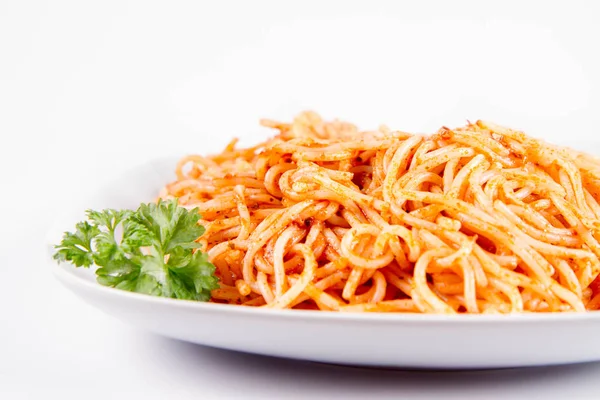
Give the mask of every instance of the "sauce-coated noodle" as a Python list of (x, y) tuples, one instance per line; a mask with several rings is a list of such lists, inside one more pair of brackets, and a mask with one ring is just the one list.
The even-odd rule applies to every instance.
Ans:
[(361, 132), (353, 125), (338, 121), (326, 122), (313, 112), (301, 113), (291, 124), (263, 120), (263, 125), (279, 130), (277, 137), (249, 149), (237, 149), (235, 140), (219, 155), (186, 157), (176, 166), (177, 180), (165, 186), (160, 197), (177, 199), (182, 206), (199, 208), (206, 231), (198, 241), (204, 245), (220, 277), (221, 288), (212, 292), (213, 302), (280, 308), (313, 309), (335, 311), (452, 313), (556, 312), (593, 310), (600, 307), (600, 282), (595, 280), (600, 272), (600, 163), (596, 158), (573, 150), (553, 146), (510, 129), (482, 121), (456, 129), (443, 128), (431, 136), (413, 135), (384, 128), (370, 132)]

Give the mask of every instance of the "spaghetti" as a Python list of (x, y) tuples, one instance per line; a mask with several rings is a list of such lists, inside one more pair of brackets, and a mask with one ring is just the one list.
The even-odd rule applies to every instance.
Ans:
[(176, 167), (177, 179), (162, 190), (161, 198), (177, 198), (181, 206), (199, 208), (206, 231), (198, 240), (217, 269), (221, 287), (211, 293), (214, 302), (278, 308), (313, 309), (333, 311), (448, 313), (496, 313), (586, 311), (600, 308), (600, 285), (595, 280), (600, 272), (600, 161), (586, 154), (548, 144), (512, 130), (482, 120), (457, 129), (442, 128), (432, 136), (414, 135), (381, 127), (377, 131), (361, 132), (352, 124), (338, 121), (326, 122), (313, 112), (304, 112), (290, 124), (266, 120), (261, 123), (280, 132), (274, 138), (256, 146), (238, 150), (235, 139), (219, 154), (205, 157), (196, 155), (183, 158)]

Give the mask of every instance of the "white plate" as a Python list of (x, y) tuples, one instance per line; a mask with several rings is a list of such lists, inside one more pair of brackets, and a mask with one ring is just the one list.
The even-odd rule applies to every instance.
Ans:
[[(104, 287), (96, 283), (92, 269), (75, 268), (68, 264), (50, 263), (57, 278), (76, 294), (94, 306), (126, 322), (165, 336), (210, 346), (259, 354), (330, 363), (381, 367), (448, 369), (495, 368), (573, 363), (600, 360), (600, 313), (491, 316), (487, 315), (464, 315), (458, 316), (391, 314), (354, 314), (291, 310), (280, 311), (159, 298)], [(151, 162), (121, 176), (111, 184), (57, 221), (48, 238), (47, 251), (52, 252), (51, 244), (58, 243), (63, 232), (72, 228), (81, 219), (85, 208), (135, 208), (139, 203), (151, 200), (165, 183), (174, 178), (175, 159)]]

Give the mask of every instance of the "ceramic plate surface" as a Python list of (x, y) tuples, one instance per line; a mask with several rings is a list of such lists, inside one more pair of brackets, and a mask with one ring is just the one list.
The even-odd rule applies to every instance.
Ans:
[[(574, 363), (600, 360), (600, 312), (576, 314), (497, 315), (462, 315), (458, 316), (399, 314), (362, 314), (291, 310), (280, 311), (159, 298), (103, 287), (95, 282), (93, 270), (74, 267), (68, 264), (58, 265), (48, 257), (50, 267), (63, 284), (88, 303), (126, 322), (161, 335), (208, 346), (273, 356), (340, 364), (400, 368), (462, 369), (514, 367)], [(152, 200), (164, 184), (174, 178), (175, 158), (150, 162), (120, 176), (93, 196), (80, 202), (81, 207), (73, 207), (58, 219), (48, 236), (47, 251), (52, 253), (52, 243), (58, 243), (63, 232), (72, 228), (83, 216), (83, 211), (88, 208), (136, 208), (139, 203)], [(586, 143), (584, 148), (591, 153), (590, 143)], [(600, 150), (599, 142), (592, 145)]]

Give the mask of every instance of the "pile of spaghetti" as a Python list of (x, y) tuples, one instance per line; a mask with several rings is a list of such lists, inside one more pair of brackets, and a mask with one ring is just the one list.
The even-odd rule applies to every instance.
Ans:
[(269, 307), (339, 311), (415, 312), (428, 313), (493, 313), (582, 311), (600, 308), (600, 280), (594, 281), (600, 272), (600, 161), (591, 156), (538, 141), (522, 133), (480, 120), (458, 129), (442, 128), (431, 136), (415, 135), (382, 127), (376, 131), (360, 132), (354, 125), (338, 121), (326, 122), (313, 112), (301, 113), (291, 124), (264, 120), (261, 124), (279, 131), (276, 137), (251, 148), (237, 149), (235, 140), (220, 154), (205, 157), (196, 155), (183, 158), (176, 168), (177, 180), (164, 187), (161, 198), (177, 198), (181, 206), (199, 208), (206, 233), (198, 239), (216, 267), (221, 287), (211, 293), (213, 302)]

